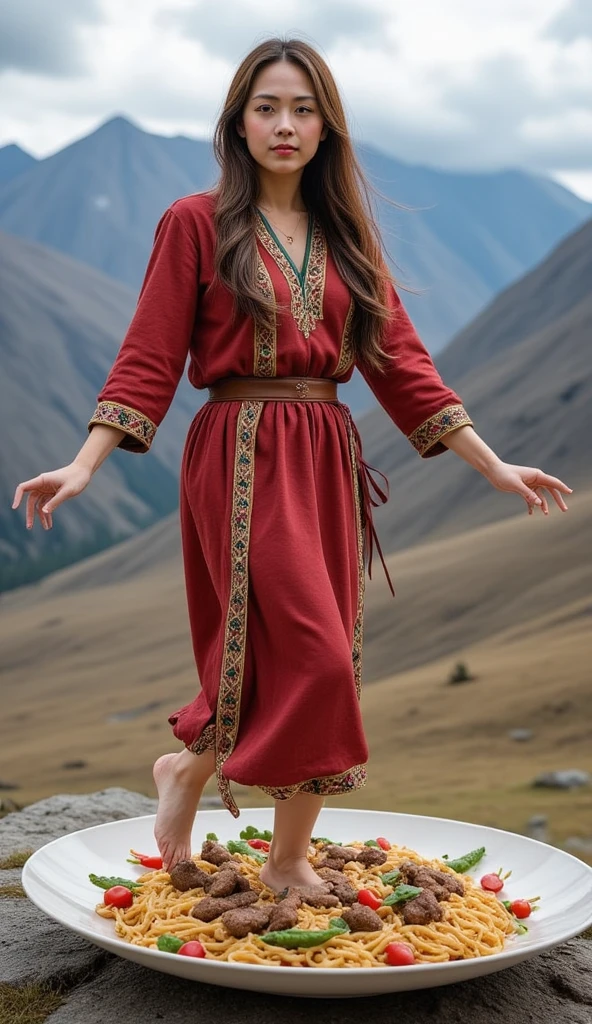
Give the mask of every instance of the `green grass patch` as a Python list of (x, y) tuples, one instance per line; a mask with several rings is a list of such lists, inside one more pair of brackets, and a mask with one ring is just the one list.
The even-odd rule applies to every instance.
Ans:
[(0, 885), (0, 899), (5, 898), (27, 898), (27, 895), (23, 887), (18, 883), (14, 883), (12, 884), (8, 884)]
[(41, 1024), (63, 1004), (65, 998), (47, 985), (33, 984), (21, 987), (17, 987), (4, 983), (0, 983), (0, 1024)]
[(34, 852), (32, 849), (25, 849), (27, 850), (17, 851), (0, 860), (0, 870), (5, 870), (18, 868), (23, 866), (25, 863)]

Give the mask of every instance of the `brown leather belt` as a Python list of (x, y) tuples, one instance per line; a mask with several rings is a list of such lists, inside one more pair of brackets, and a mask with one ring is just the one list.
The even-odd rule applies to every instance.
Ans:
[(297, 377), (237, 377), (222, 378), (209, 387), (209, 401), (244, 400), (277, 400), (338, 401), (337, 392), (337, 381), (327, 378)]
[[(209, 386), (209, 402), (240, 400), (266, 401), (270, 400), (319, 401), (336, 403), (352, 439), (361, 491), (362, 521), (364, 540), (364, 562), (367, 562), (369, 575), (372, 579), (372, 554), (375, 541), (391, 593), (395, 596), (393, 585), (387, 568), (373, 521), (372, 508), (388, 501), (389, 491), (388, 479), (380, 471), (368, 465), (363, 458), (361, 439), (349, 407), (337, 398), (338, 382), (330, 378), (292, 377), (258, 377), (234, 376), (220, 379)], [(385, 493), (373, 478), (372, 473), (378, 473), (386, 485)]]

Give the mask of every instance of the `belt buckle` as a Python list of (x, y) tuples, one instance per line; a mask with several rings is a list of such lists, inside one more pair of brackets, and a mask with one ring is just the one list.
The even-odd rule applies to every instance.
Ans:
[(295, 386), (299, 397), (304, 398), (306, 397), (309, 391), (309, 384), (304, 380), (299, 380)]

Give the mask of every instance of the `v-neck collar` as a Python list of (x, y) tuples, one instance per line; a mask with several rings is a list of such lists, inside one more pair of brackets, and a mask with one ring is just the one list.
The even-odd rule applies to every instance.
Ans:
[(292, 259), (273, 231), (268, 221), (259, 210), (256, 225), (256, 234), (259, 241), (271, 257), (287, 282), (291, 297), (291, 311), (297, 326), (307, 338), (315, 328), (316, 322), (323, 319), (323, 304), (327, 259), (327, 246), (325, 236), (317, 217), (311, 211), (309, 222), (306, 246), (302, 269), (300, 272)]
[(304, 292), (311, 247), (313, 226), (313, 215), (309, 213), (308, 220), (307, 237), (303, 262), (301, 271), (299, 270), (268, 220), (258, 207), (258, 212), (268, 232), (289, 262), (296, 275)]

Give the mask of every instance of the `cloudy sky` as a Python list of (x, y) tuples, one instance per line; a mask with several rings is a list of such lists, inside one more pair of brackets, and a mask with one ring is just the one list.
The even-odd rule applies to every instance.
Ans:
[(36, 156), (46, 156), (89, 131), (114, 114), (124, 114), (149, 131), (209, 138), (235, 65), (252, 46), (270, 34), (294, 34), (316, 45), (330, 63), (342, 91), (353, 135), (406, 161), (447, 168), (484, 169), (517, 166), (552, 175), (592, 201), (592, 0), (311, 0), (67, 0), (8, 0), (0, 6), (0, 145), (15, 141)]

